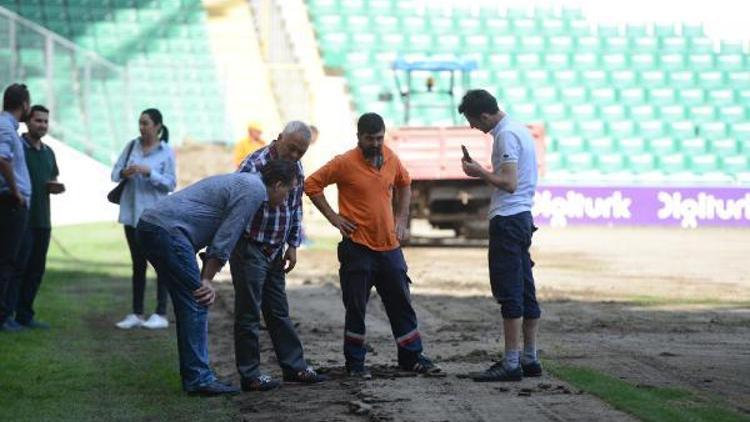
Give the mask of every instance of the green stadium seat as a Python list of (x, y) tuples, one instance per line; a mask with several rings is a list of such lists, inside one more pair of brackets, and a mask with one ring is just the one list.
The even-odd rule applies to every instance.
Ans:
[(526, 87), (520, 86), (511, 86), (503, 89), (502, 92), (502, 99), (512, 105), (524, 102), (529, 98), (529, 93)]
[(339, 0), (338, 11), (336, 12), (348, 15), (360, 14), (364, 11), (367, 10), (365, 2), (362, 0)]
[(420, 52), (427, 51), (432, 48), (434, 43), (433, 38), (431, 35), (421, 33), (419, 34), (415, 34), (408, 35), (408, 44), (404, 47), (406, 51), (415, 52)]
[(561, 120), (559, 121), (555, 121), (549, 122), (548, 127), (549, 131), (552, 136), (560, 137), (575, 136), (576, 132), (575, 128), (575, 124), (571, 121), (567, 120)]
[(489, 70), (483, 69), (472, 71), (469, 76), (471, 81), (471, 86), (484, 87), (485, 90), (493, 85), (493, 79), (492, 75)]
[[(614, 104), (614, 100), (613, 103), (606, 105), (601, 106), (600, 109), (599, 116), (603, 119), (607, 121), (613, 121), (623, 119), (627, 116), (626, 110), (624, 106), (619, 104)], [(594, 99), (595, 95), (592, 91), (592, 100), (597, 101)]]
[(705, 37), (694, 37), (690, 39), (690, 52), (694, 53), (703, 54), (711, 54), (714, 50), (714, 42), (712, 39)]
[(692, 121), (685, 120), (673, 122), (669, 124), (669, 130), (672, 137), (678, 140), (692, 138), (696, 136), (696, 130)]
[(566, 33), (566, 26), (565, 21), (560, 19), (548, 18), (544, 18), (537, 21), (537, 25), (541, 30), (541, 32), (548, 36), (561, 35)]
[[(311, 10), (316, 14), (331, 14), (339, 12), (339, 7), (338, 0), (308, 0), (308, 4)], [(132, 7), (128, 6), (116, 5), (116, 7)], [(124, 0), (129, 2), (131, 0)]]
[(724, 122), (729, 124), (733, 124), (741, 122), (746, 120), (747, 117), (744, 106), (739, 106), (731, 105), (729, 106), (723, 106), (719, 108), (718, 115), (718, 119)]
[(373, 16), (391, 16), (393, 12), (393, 3), (389, 0), (368, 0), (367, 5), (367, 10), (371, 12)]
[(548, 42), (548, 51), (553, 52), (563, 53), (567, 53), (573, 50), (574, 46), (574, 42), (572, 37), (563, 35), (558, 36), (553, 36), (549, 37)]
[(687, 57), (687, 66), (694, 71), (709, 70), (713, 68), (714, 64), (713, 56), (710, 54), (689, 54)]
[(597, 32), (598, 36), (603, 37), (613, 37), (621, 35), (620, 29), (615, 25), (603, 24), (597, 25)]
[(382, 15), (376, 15), (372, 18), (375, 31), (381, 34), (391, 34), (399, 32), (400, 25), (399, 21), (396, 17), (392, 16)]
[(512, 35), (496, 35), (492, 37), (492, 47), (497, 51), (514, 51), (517, 47), (518, 43), (516, 37)]
[(731, 105), (735, 104), (734, 91), (730, 89), (713, 89), (708, 91), (707, 99), (710, 103), (718, 106)]
[(733, 156), (739, 153), (739, 147), (738, 142), (731, 138), (725, 138), (723, 139), (717, 139), (713, 140), (710, 144), (710, 148), (712, 153), (720, 157), (726, 157)]
[(372, 51), (376, 47), (377, 43), (377, 39), (375, 34), (371, 33), (356, 33), (351, 35), (351, 45), (356, 47), (359, 51)]
[(520, 36), (524, 36), (533, 35), (537, 33), (536, 21), (533, 19), (515, 19), (511, 21), (511, 25), (514, 33)]
[(449, 34), (443, 34), (441, 35), (436, 35), (436, 44), (435, 48), (445, 52), (457, 52), (461, 50), (462, 44), (460, 36)]
[(672, 53), (683, 54), (689, 52), (688, 46), (687, 39), (682, 37), (673, 36), (671, 37), (666, 37), (661, 39), (661, 51), (667, 53)]
[(572, 105), (581, 104), (587, 101), (587, 97), (585, 88), (580, 87), (570, 87), (566, 88), (561, 88), (561, 97), (566, 104)]
[(484, 20), (484, 27), (486, 32), (490, 34), (501, 35), (509, 35), (513, 33), (509, 20), (505, 18), (496, 18), (492, 17)]
[(586, 138), (592, 138), (605, 136), (607, 133), (607, 128), (604, 122), (600, 120), (586, 120), (578, 123), (579, 132)]
[(640, 88), (626, 88), (620, 90), (619, 97), (621, 103), (632, 106), (642, 104), (644, 104), (646, 99), (646, 94), (644, 89)]
[(637, 54), (633, 54), (630, 58), (630, 68), (641, 71), (654, 69), (657, 67), (657, 63), (656, 56), (650, 53), (641, 53)]
[(668, 77), (669, 85), (675, 89), (684, 88), (691, 88), (695, 86), (695, 80), (694, 73), (690, 71), (673, 71), (668, 73)]
[(638, 135), (647, 139), (653, 139), (658, 138), (663, 136), (665, 131), (664, 123), (659, 120), (648, 120), (644, 121), (639, 121), (637, 124), (638, 131)]
[(705, 95), (703, 90), (695, 88), (696, 89), (682, 89), (678, 91), (677, 99), (679, 103), (687, 106), (696, 105), (700, 105), (704, 104), (705, 100)]
[(728, 135), (727, 125), (722, 122), (707, 122), (699, 125), (699, 134), (704, 138), (711, 140), (719, 139), (723, 138)]
[(589, 139), (587, 143), (588, 147), (587, 150), (593, 154), (600, 154), (614, 152), (615, 150), (615, 143), (612, 137), (597, 137)]
[(712, 121), (716, 118), (716, 111), (714, 106), (708, 105), (697, 105), (689, 107), (687, 113), (691, 118), (694, 122), (700, 123)]
[(598, 55), (591, 53), (581, 53), (579, 52), (572, 55), (572, 66), (576, 69), (581, 71), (588, 69), (598, 69)]
[(750, 88), (750, 71), (745, 71), (741, 70), (739, 71), (731, 71), (727, 73), (727, 77), (728, 85), (734, 88)]
[[(556, 103), (558, 99), (557, 89), (551, 86), (541, 86), (534, 84), (529, 84), (531, 92), (532, 92), (532, 96), (537, 104), (545, 104)], [(535, 86), (539, 86), (539, 88), (532, 88)]]
[(645, 142), (643, 138), (637, 137), (628, 137), (626, 138), (620, 138), (618, 141), (618, 150), (627, 155), (643, 153), (645, 150)]
[(667, 77), (664, 71), (658, 70), (648, 70), (640, 73), (640, 79), (643, 86), (647, 88), (660, 88), (665, 86)]
[(499, 85), (503, 87), (511, 87), (516, 86), (521, 83), (521, 75), (519, 71), (515, 70), (501, 70), (496, 72), (495, 73), (495, 82)]
[(631, 120), (617, 120), (609, 122), (609, 135), (615, 137), (620, 138), (631, 137), (636, 135), (636, 127), (635, 123)]
[(465, 46), (467, 51), (471, 52), (475, 52), (484, 53), (490, 51), (490, 47), (489, 38), (484, 35), (473, 35), (465, 37)]
[(566, 166), (572, 170), (578, 172), (593, 169), (594, 167), (594, 159), (593, 155), (587, 152), (578, 152), (569, 154), (565, 158)]
[(397, 51), (401, 50), (405, 42), (405, 35), (398, 33), (389, 33), (385, 34), (382, 34), (379, 36), (378, 45), (377, 44), (378, 49), (389, 51)]
[[(739, 141), (742, 142), (750, 141), (750, 123), (746, 122), (741, 122), (743, 123), (738, 123), (731, 126), (730, 131), (732, 136)], [(746, 147), (750, 147), (750, 144), (743, 144), (743, 152), (750, 155), (750, 148), (744, 148)]]
[(629, 48), (629, 40), (627, 37), (619, 36), (605, 37), (603, 43), (603, 48), (605, 52), (612, 53), (624, 53), (628, 52)]
[(725, 71), (729, 71), (744, 70), (746, 67), (745, 61), (745, 57), (741, 54), (727, 53), (724, 53), (716, 55), (716, 65), (718, 69)]
[(482, 33), (482, 23), (480, 19), (474, 18), (462, 18), (456, 22), (458, 33), (468, 36), (474, 35)]
[(568, 117), (566, 109), (564, 104), (558, 103), (548, 103), (540, 105), (540, 109), (541, 113), (548, 121), (552, 121), (565, 119)]
[(590, 94), (591, 101), (595, 104), (599, 106), (605, 106), (613, 104), (617, 101), (617, 94), (615, 89), (607, 87), (602, 87), (598, 88), (591, 89)]
[(428, 27), (431, 32), (436, 35), (443, 35), (452, 34), (454, 31), (454, 20), (450, 18), (446, 17), (438, 17), (432, 16), (428, 21)]
[(516, 103), (511, 105), (511, 112), (516, 118), (522, 122), (531, 122), (538, 119), (538, 112), (536, 104), (526, 103)]
[(678, 104), (671, 104), (659, 107), (659, 118), (663, 121), (667, 123), (675, 122), (681, 120), (685, 119), (685, 107)]
[(676, 70), (683, 69), (685, 65), (685, 57), (680, 54), (672, 54), (668, 53), (661, 55), (659, 60), (661, 64), (662, 68), (667, 69)]
[(670, 105), (675, 103), (676, 98), (675, 91), (671, 88), (656, 88), (648, 90), (648, 97), (649, 103), (658, 106)]
[(734, 41), (722, 40), (720, 44), (719, 52), (724, 53), (743, 54), (744, 50), (743, 43)]
[(655, 166), (655, 159), (653, 155), (646, 153), (641, 152), (637, 152), (627, 156), (628, 168), (637, 173), (644, 173), (648, 171), (654, 170)]
[(541, 67), (541, 58), (539, 54), (531, 53), (523, 53), (515, 55), (515, 62), (517, 67), (521, 69), (537, 69)]
[(637, 24), (628, 24), (625, 28), (625, 34), (629, 37), (633, 38), (634, 37), (642, 37), (647, 35), (648, 31), (647, 27), (643, 25)]
[(553, 69), (567, 69), (570, 65), (570, 55), (563, 53), (551, 53), (543, 56), (544, 65), (548, 68)]
[(660, 170), (666, 173), (674, 173), (681, 172), (685, 170), (687, 166), (687, 161), (685, 157), (682, 153), (674, 153), (676, 154), (663, 155), (658, 157), (658, 161), (659, 169)]
[(602, 48), (601, 41), (599, 37), (591, 36), (584, 36), (577, 39), (576, 46), (576, 52), (583, 53), (599, 53)]
[(596, 107), (587, 103), (574, 105), (570, 107), (570, 117), (578, 121), (585, 121), (597, 118), (597, 112)]
[(733, 156), (725, 156), (721, 158), (721, 167), (725, 172), (732, 173), (746, 172), (750, 170), (750, 161), (747, 156), (743, 155), (735, 155)]
[(558, 170), (563, 168), (563, 158), (561, 154), (554, 152), (550, 152), (548, 151), (545, 155), (546, 170), (551, 171)]
[(604, 154), (597, 155), (596, 160), (598, 169), (606, 173), (609, 173), (622, 170), (626, 167), (626, 160), (621, 154), (617, 153), (606, 153)]
[(540, 36), (523, 36), (519, 38), (521, 50), (523, 52), (536, 53), (545, 51), (546, 46), (545, 39)]
[(707, 143), (705, 139), (701, 138), (690, 138), (686, 139), (683, 139), (679, 142), (680, 150), (683, 153), (689, 156), (694, 156), (706, 153), (707, 149)]
[(700, 37), (705, 35), (704, 29), (702, 24), (695, 24), (683, 23), (681, 27), (682, 29), (682, 35), (688, 37)]
[(659, 42), (658, 38), (650, 36), (638, 36), (631, 39), (630, 43), (634, 52), (643, 53), (650, 54), (655, 53), (659, 51)]
[(558, 87), (566, 87), (576, 85), (578, 82), (578, 75), (576, 71), (570, 70), (557, 70), (552, 72), (552, 78), (555, 83)]
[(619, 89), (635, 87), (637, 84), (637, 78), (636, 73), (631, 70), (618, 70), (611, 73), (611, 80), (612, 86)]
[(737, 89), (739, 90), (735, 90), (735, 96), (737, 100), (737, 104), (741, 104), (746, 106), (746, 107), (750, 105), (750, 89)]
[(581, 74), (581, 79), (587, 87), (592, 88), (596, 88), (609, 86), (608, 76), (606, 72), (602, 70), (591, 69), (589, 70), (584, 70)]
[(699, 86), (705, 89), (708, 88), (719, 88), (725, 86), (724, 76), (722, 72), (718, 71), (704, 71), (699, 73), (698, 74), (698, 86)]
[(401, 24), (400, 22), (401, 31), (407, 34), (424, 34), (427, 30), (427, 22), (425, 18), (420, 16), (413, 16), (409, 15), (401, 17)]
[(650, 120), (656, 118), (656, 112), (654, 107), (650, 105), (646, 104), (640, 105), (633, 105), (629, 107), (629, 114), (631, 118), (639, 121)]
[(699, 174), (703, 174), (717, 170), (719, 161), (717, 157), (713, 155), (697, 155), (691, 157), (690, 162), (690, 167), (691, 171)]
[(666, 137), (667, 138), (660, 138), (652, 139), (648, 142), (649, 150), (654, 155), (658, 156), (670, 154), (674, 152), (676, 148), (676, 144), (674, 139)]
[(653, 28), (654, 35), (661, 37), (666, 37), (673, 36), (677, 33), (674, 24), (656, 24)]

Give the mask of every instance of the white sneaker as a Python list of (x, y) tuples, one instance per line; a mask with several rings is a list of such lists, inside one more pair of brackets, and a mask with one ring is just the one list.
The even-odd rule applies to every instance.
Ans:
[(120, 322), (116, 323), (116, 327), (123, 329), (130, 329), (139, 327), (144, 324), (144, 320), (139, 316), (135, 314), (129, 314)]
[(149, 329), (161, 329), (168, 328), (169, 324), (168, 320), (164, 317), (155, 313), (149, 317), (149, 319), (142, 324), (143, 327)]

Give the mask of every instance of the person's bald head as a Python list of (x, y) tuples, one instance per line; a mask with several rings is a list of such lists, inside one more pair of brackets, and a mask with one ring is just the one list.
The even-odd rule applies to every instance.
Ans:
[(287, 124), (275, 143), (279, 158), (291, 161), (299, 161), (306, 152), (310, 144), (312, 134), (310, 128), (304, 122), (298, 121), (292, 121)]

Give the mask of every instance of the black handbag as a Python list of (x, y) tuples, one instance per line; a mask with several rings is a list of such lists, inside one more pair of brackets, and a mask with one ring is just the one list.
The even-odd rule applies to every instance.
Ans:
[[(114, 204), (119, 204), (125, 185), (129, 179), (123, 178), (116, 187), (111, 190), (107, 195), (108, 201)], [(128, 162), (136, 141), (132, 140), (124, 162), (126, 166)]]

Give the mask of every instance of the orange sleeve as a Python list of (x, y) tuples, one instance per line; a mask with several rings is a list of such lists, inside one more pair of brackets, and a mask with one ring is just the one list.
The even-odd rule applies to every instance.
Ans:
[(399, 187), (407, 186), (411, 184), (411, 178), (409, 174), (407, 169), (403, 166), (401, 162), (394, 153), (394, 157), (396, 161), (397, 166), (394, 184)]
[(344, 162), (343, 157), (339, 155), (327, 163), (322, 167), (306, 178), (304, 188), (305, 194), (309, 197), (316, 196), (322, 194), (325, 187), (331, 184), (337, 183), (341, 168)]

